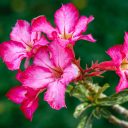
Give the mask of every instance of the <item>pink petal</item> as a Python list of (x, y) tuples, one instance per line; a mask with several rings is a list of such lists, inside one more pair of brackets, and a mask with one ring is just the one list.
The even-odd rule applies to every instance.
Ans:
[(128, 49), (127, 51), (128, 47), (128, 32), (125, 32), (124, 41), (123, 47), (123, 51), (127, 56), (128, 58)]
[(39, 38), (41, 39), (35, 40), (34, 47), (36, 45), (45, 46), (49, 44), (49, 41), (43, 36), (41, 37)]
[(46, 85), (53, 81), (52, 74), (53, 73), (49, 72), (50, 71), (42, 67), (36, 66), (29, 66), (24, 72), (20, 72), (17, 76), (17, 78), (23, 85), (24, 86), (31, 87), (29, 88), (37, 89), (46, 87)]
[(108, 49), (106, 53), (110, 56), (115, 64), (115, 65), (119, 66), (121, 63), (123, 59), (122, 50), (122, 45), (118, 45), (114, 46)]
[(21, 86), (16, 86), (18, 87), (14, 87), (11, 89), (9, 91), (6, 95), (10, 100), (18, 104), (20, 104), (24, 101), (22, 100), (25, 100), (27, 92), (27, 89), (25, 87)]
[(124, 89), (128, 88), (128, 81), (124, 80), (125, 79), (120, 78), (120, 80), (117, 86), (116, 87), (116, 91), (117, 93), (124, 90)]
[(43, 35), (39, 40), (36, 40), (32, 49), (32, 51), (31, 51), (34, 56), (35, 56), (35, 55), (42, 46), (47, 46), (49, 43)]
[(0, 56), (1, 56), (3, 60), (6, 64), (8, 68), (8, 69), (13, 70), (19, 69), (21, 61), (24, 57), (27, 57), (25, 48), (24, 47), (21, 43), (13, 41), (7, 41), (9, 42), (4, 42), (1, 44), (0, 45)]
[(73, 39), (76, 40), (80, 39), (85, 40), (91, 42), (96, 42), (96, 41), (91, 34), (87, 34), (89, 35), (85, 35), (77, 36)]
[(119, 68), (116, 72), (120, 78), (118, 85), (116, 87), (116, 92), (118, 92), (122, 91), (127, 88), (128, 88), (128, 79), (127, 81), (128, 71), (126, 70), (122, 70)]
[(74, 55), (71, 49), (67, 48), (62, 48), (64, 47), (60, 46), (59, 42), (55, 41), (53, 42), (52, 42), (50, 46), (49, 45), (52, 56), (53, 61), (57, 67), (60, 66), (58, 67), (65, 68), (63, 67), (67, 66), (67, 64), (68, 64), (74, 59)]
[(71, 32), (74, 28), (77, 21), (78, 21), (79, 13), (75, 6), (71, 3), (66, 4), (62, 5), (62, 7), (56, 11), (54, 16), (55, 18), (55, 23), (57, 26), (59, 30), (59, 31), (61, 34), (65, 34), (65, 33), (67, 34)]
[(38, 41), (41, 37), (41, 32), (31, 32), (31, 36), (30, 34), (31, 38), (31, 42), (33, 44), (32, 42), (34, 42)]
[(94, 20), (94, 17), (92, 16), (87, 17), (85, 16), (81, 16), (76, 25), (75, 28), (73, 35), (74, 36), (79, 36), (77, 35), (81, 34), (87, 30), (87, 27), (90, 22)]
[(40, 66), (48, 69), (55, 67), (54, 66), (51, 60), (50, 59), (49, 51), (48, 51), (47, 47), (43, 47), (45, 48), (40, 48), (35, 56), (34, 61), (34, 65)]
[(60, 81), (66, 85), (68, 85), (71, 81), (75, 79), (80, 75), (80, 71), (78, 67), (74, 64), (71, 64), (64, 69), (62, 77)]
[(32, 99), (32, 100), (29, 99), (25, 100), (21, 106), (21, 109), (25, 116), (25, 117), (31, 121), (32, 121), (33, 115), (36, 110), (38, 107), (38, 103), (39, 99), (37, 97), (36, 99)]
[(28, 45), (31, 41), (31, 34), (30, 36), (31, 32), (31, 28), (30, 25), (27, 21), (23, 20), (18, 20), (15, 26), (14, 26), (12, 31), (10, 35), (11, 40), (19, 42), (21, 42), (25, 47), (27, 43)]
[(65, 85), (64, 85), (60, 82), (59, 81), (55, 81), (55, 82), (50, 83), (45, 94), (44, 98), (45, 102), (46, 100), (52, 108), (58, 110), (62, 108), (62, 107), (66, 107), (65, 102), (65, 89), (66, 91)]
[(50, 23), (51, 22), (48, 22), (45, 16), (39, 16), (35, 18), (32, 20), (32, 30), (34, 31), (41, 32), (45, 32), (43, 33), (48, 34), (46, 35), (50, 38), (52, 38), (52, 32), (56, 31), (55, 28), (52, 27)]

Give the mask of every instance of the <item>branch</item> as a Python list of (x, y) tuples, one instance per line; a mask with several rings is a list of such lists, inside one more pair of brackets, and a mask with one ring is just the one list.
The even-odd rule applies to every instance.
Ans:
[(112, 115), (110, 117), (109, 115), (109, 119), (108, 117), (109, 122), (114, 123), (112, 124), (118, 125), (124, 128), (128, 128), (128, 122), (127, 122), (123, 120), (121, 120), (116, 117)]

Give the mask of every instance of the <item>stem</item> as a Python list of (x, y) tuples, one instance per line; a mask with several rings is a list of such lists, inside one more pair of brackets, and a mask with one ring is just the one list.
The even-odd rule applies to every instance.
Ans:
[(128, 110), (125, 108), (117, 104), (112, 107), (116, 112), (118, 112), (120, 114), (124, 115), (126, 119), (127, 118), (128, 120)]
[(112, 124), (118, 125), (124, 128), (128, 128), (128, 122), (127, 122), (123, 120), (121, 120), (116, 117), (112, 115), (110, 117), (109, 115), (109, 119), (108, 117), (109, 122), (114, 123)]

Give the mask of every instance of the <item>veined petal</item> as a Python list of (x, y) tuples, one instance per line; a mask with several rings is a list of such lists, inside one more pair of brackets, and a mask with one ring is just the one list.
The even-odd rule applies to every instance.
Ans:
[(27, 92), (27, 89), (25, 87), (21, 86), (16, 86), (18, 87), (14, 87), (11, 89), (9, 91), (6, 95), (9, 99), (10, 100), (18, 104), (20, 104), (24, 101), (22, 100), (25, 100)]
[(43, 88), (47, 86), (46, 85), (53, 81), (52, 74), (50, 71), (42, 67), (36, 66), (29, 66), (25, 71), (21, 72), (17, 75), (18, 80), (24, 85), (22, 86), (25, 86), (35, 89)]
[(123, 56), (121, 52), (122, 50), (122, 45), (118, 45), (114, 46), (108, 49), (106, 53), (110, 56), (115, 64), (115, 65), (119, 66), (121, 63), (123, 59)]
[(50, 23), (50, 22), (47, 21), (46, 17), (42, 15), (43, 16), (39, 16), (37, 17), (32, 20), (32, 31), (41, 32), (45, 32), (43, 33), (48, 34), (46, 35), (50, 38), (52, 38), (52, 32), (56, 31), (55, 28), (52, 27)]
[(25, 116), (25, 117), (31, 121), (32, 121), (33, 115), (34, 113), (38, 107), (38, 103), (39, 99), (37, 98), (35, 99), (28, 99), (23, 102), (21, 106), (21, 109)]
[(31, 29), (30, 25), (27, 21), (23, 20), (18, 20), (15, 26), (14, 26), (12, 31), (10, 35), (11, 40), (19, 42), (21, 42), (25, 47), (27, 43), (28, 44), (30, 41), (31, 43)]
[(65, 84), (64, 86), (61, 82), (57, 81), (55, 81), (49, 84), (46, 92), (44, 98), (45, 102), (46, 100), (50, 106), (54, 109), (58, 110), (62, 108), (62, 107), (66, 107), (65, 102), (65, 89), (66, 91)]
[(78, 67), (74, 64), (71, 64), (69, 65), (64, 69), (62, 77), (60, 81), (66, 85), (68, 85), (70, 82), (78, 77), (79, 77), (80, 73), (80, 71)]
[(63, 34), (67, 34), (71, 32), (74, 28), (77, 21), (78, 21), (79, 13), (75, 6), (71, 3), (66, 4), (62, 5), (62, 7), (56, 11), (54, 16), (55, 18), (55, 24), (56, 24), (58, 28), (60, 33)]
[(49, 52), (47, 47), (43, 47), (45, 48), (40, 48), (35, 56), (34, 61), (34, 65), (40, 66), (48, 69), (55, 67), (54, 66), (51, 60), (50, 61), (50, 57)]
[(62, 68), (63, 68), (74, 59), (74, 55), (71, 49), (69, 48), (64, 48), (61, 46), (60, 46), (59, 42), (55, 41), (53, 41), (49, 47), (50, 47), (50, 49), (53, 61), (58, 68), (58, 66)]
[(82, 33), (86, 31), (87, 29), (88, 24), (95, 19), (94, 18), (93, 16), (85, 17), (87, 16), (81, 16), (76, 25), (74, 31), (73, 36), (77, 36)]
[[(96, 41), (91, 34), (87, 34), (89, 35), (83, 35), (77, 36), (73, 39), (76, 40), (81, 39), (84, 40), (91, 42), (96, 42)], [(79, 39), (77, 39), (77, 38), (78, 38)]]
[(26, 52), (26, 50), (22, 44), (18, 42), (12, 41), (7, 41), (9, 42), (4, 42), (1, 44), (0, 45), (0, 56), (1, 56), (3, 60), (6, 64), (8, 68), (8, 69), (13, 70), (19, 69), (21, 61), (24, 57), (27, 57)]

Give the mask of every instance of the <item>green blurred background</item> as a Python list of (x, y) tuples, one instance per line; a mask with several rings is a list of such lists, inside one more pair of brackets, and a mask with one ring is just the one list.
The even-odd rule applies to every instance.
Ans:
[[(53, 23), (53, 16), (55, 11), (60, 8), (63, 3), (71, 2), (75, 4), (79, 10), (81, 15), (94, 15), (95, 19), (88, 27), (87, 33), (92, 33), (95, 38), (97, 39), (97, 43), (93, 44), (94, 43), (89, 43), (85, 41), (78, 41), (75, 47), (76, 56), (81, 58), (81, 66), (84, 68), (86, 64), (90, 65), (92, 60), (94, 61), (98, 60), (100, 62), (105, 60), (109, 60), (109, 57), (104, 53), (108, 48), (112, 46), (123, 42), (124, 32), (128, 30), (128, 0), (0, 0), (0, 42), (4, 41), (9, 40), (9, 33), (11, 32), (11, 28), (15, 25), (17, 19), (22, 19), (30, 21), (33, 18), (40, 15), (46, 15), (48, 19)], [(43, 101), (43, 95), (40, 96), (40, 103), (39, 107), (35, 113), (32, 123), (26, 120), (22, 113), (19, 109), (19, 106), (15, 104), (8, 100), (5, 96), (6, 92), (12, 87), (20, 84), (15, 78), (16, 71), (12, 72), (7, 69), (4, 63), (0, 59), (0, 128), (53, 128), (51, 127), (58, 128), (76, 128), (78, 120), (74, 119), (72, 115), (76, 105), (80, 103), (76, 98), (72, 98), (67, 95), (66, 96), (67, 109), (63, 109), (59, 111), (52, 110), (47, 103)], [(99, 82), (101, 85), (107, 82), (111, 85), (110, 89), (107, 92), (107, 94), (111, 94), (116, 90), (114, 89), (118, 82), (118, 77), (112, 72), (108, 73), (105, 73), (105, 79), (101, 78), (95, 79), (95, 82)], [(114, 126), (107, 121), (103, 119), (101, 120), (94, 120), (94, 128), (118, 128)]]

